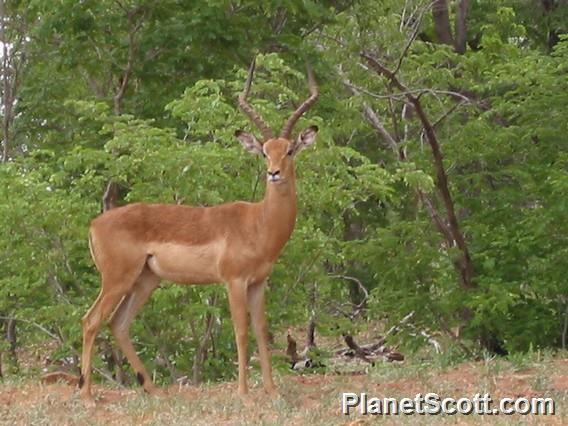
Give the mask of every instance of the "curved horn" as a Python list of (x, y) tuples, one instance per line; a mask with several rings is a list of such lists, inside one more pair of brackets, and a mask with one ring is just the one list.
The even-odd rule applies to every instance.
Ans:
[(294, 112), (287, 121), (283, 127), (281, 132), (280, 137), (288, 139), (290, 138), (290, 135), (295, 125), (299, 119), (316, 101), (318, 97), (319, 93), (317, 85), (314, 74), (312, 69), (308, 64), (307, 68), (308, 82), (310, 93), (309, 98), (304, 101)]
[(254, 72), (255, 71), (256, 55), (253, 59), (249, 68), (248, 75), (243, 92), (238, 97), (238, 103), (241, 110), (248, 116), (252, 123), (256, 125), (262, 134), (265, 141), (274, 137), (272, 131), (266, 122), (262, 118), (253, 108), (248, 102), (247, 98), (249, 94)]

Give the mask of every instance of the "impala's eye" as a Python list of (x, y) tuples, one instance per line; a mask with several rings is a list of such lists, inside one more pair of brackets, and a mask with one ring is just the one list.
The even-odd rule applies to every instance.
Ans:
[(291, 148), (287, 153), (288, 156), (292, 156), (293, 152), (293, 151)]

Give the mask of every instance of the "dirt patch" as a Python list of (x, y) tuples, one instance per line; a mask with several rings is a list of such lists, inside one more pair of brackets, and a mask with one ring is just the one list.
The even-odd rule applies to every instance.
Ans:
[[(250, 396), (245, 402), (236, 396), (236, 382), (198, 386), (171, 386), (164, 389), (165, 397), (148, 397), (139, 389), (114, 389), (99, 385), (92, 387), (99, 405), (93, 410), (86, 410), (80, 401), (76, 387), (63, 383), (44, 385), (32, 382), (0, 385), (0, 424), (134, 424), (193, 424), (197, 425), (280, 424), (294, 425), (343, 424), (364, 425), (373, 423), (375, 419), (343, 416), (340, 411), (341, 392), (367, 392), (370, 396), (411, 397), (418, 393), (435, 392), (441, 395), (456, 397), (468, 397), (476, 393), (489, 392), (493, 398), (508, 397), (540, 397), (551, 392), (558, 401), (557, 416), (537, 419), (536, 423), (564, 423), (563, 406), (568, 399), (568, 362), (564, 360), (552, 360), (550, 365), (519, 371), (510, 366), (500, 366), (493, 370), (483, 363), (467, 363), (448, 370), (421, 369), (414, 373), (404, 369), (412, 366), (385, 367), (364, 376), (310, 374), (278, 376), (281, 399), (272, 401), (265, 395), (260, 384), (253, 385)], [(450, 417), (441, 421), (456, 424), (472, 424), (483, 420), (474, 416)], [(528, 418), (509, 417), (500, 419), (500, 424), (517, 423)], [(385, 419), (389, 423), (397, 419)], [(553, 376), (546, 371), (555, 371)]]
[(555, 390), (559, 392), (568, 392), (568, 375), (554, 375), (552, 378), (552, 385), (554, 389)]

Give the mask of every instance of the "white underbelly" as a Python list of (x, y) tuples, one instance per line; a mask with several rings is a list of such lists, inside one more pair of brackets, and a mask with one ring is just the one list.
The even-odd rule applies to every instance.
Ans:
[(195, 246), (188, 246), (180, 244), (170, 243), (152, 243), (149, 250), (149, 257), (147, 263), (150, 269), (162, 279), (184, 284), (204, 284), (220, 282), (219, 271), (219, 262), (221, 251), (224, 245), (220, 242), (213, 242), (208, 244)]

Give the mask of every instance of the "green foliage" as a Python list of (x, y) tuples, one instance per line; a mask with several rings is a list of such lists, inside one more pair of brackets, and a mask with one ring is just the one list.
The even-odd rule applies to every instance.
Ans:
[[(566, 147), (568, 96), (568, 43), (560, 9), (543, 16), (532, 14), (533, 2), (473, 1), (469, 17), (468, 52), (458, 56), (451, 47), (432, 44), (433, 22), (426, 14), (412, 43), (408, 43), (420, 1), (309, 2), (299, 1), (226, 2), (66, 1), (56, 3), (38, 0), (10, 4), (10, 12), (25, 24), (27, 62), (18, 89), (10, 160), (0, 166), (0, 312), (0, 316), (19, 318), (21, 345), (56, 338), (58, 356), (77, 355), (81, 344), (80, 318), (96, 297), (100, 283), (88, 252), (87, 235), (90, 220), (99, 214), (102, 193), (110, 178), (121, 185), (125, 203), (138, 201), (211, 205), (236, 200), (258, 201), (263, 195), (263, 162), (245, 153), (234, 139), (234, 130), (252, 127), (236, 107), (247, 73), (247, 64), (254, 52), (272, 52), (259, 55), (250, 101), (276, 131), (307, 94), (303, 62), (307, 58), (315, 70), (320, 89), (319, 103), (297, 125), (296, 132), (313, 123), (321, 128), (316, 146), (298, 156), (298, 215), (296, 229), (269, 280), (268, 313), (276, 335), (315, 316), (321, 336), (357, 332), (371, 325), (389, 328), (413, 311), (411, 323), (391, 339), (417, 350), (428, 343), (420, 330), (441, 338), (447, 360), (479, 352), (478, 337), (489, 334), (510, 352), (560, 347), (566, 315), (568, 151)], [(165, 286), (156, 293), (131, 330), (141, 356), (166, 383), (174, 371), (190, 374), (209, 318), (216, 319), (202, 370), (206, 380), (230, 379), (235, 350), (224, 288)], [(456, 212), (472, 258), (475, 288), (467, 291), (460, 286), (456, 266), (461, 252), (441, 236), (421, 198), (430, 197), (436, 210), (445, 215), (438, 179), (421, 121), (389, 79), (372, 72), (358, 55), (362, 49), (378, 56), (419, 99), (438, 136)], [(407, 157), (402, 159), (360, 114), (364, 106), (372, 107)], [(457, 326), (464, 332), (447, 339)], [(369, 297), (355, 284), (360, 281)], [(346, 79), (359, 95), (346, 87)], [(121, 96), (125, 75), (129, 79)]]

